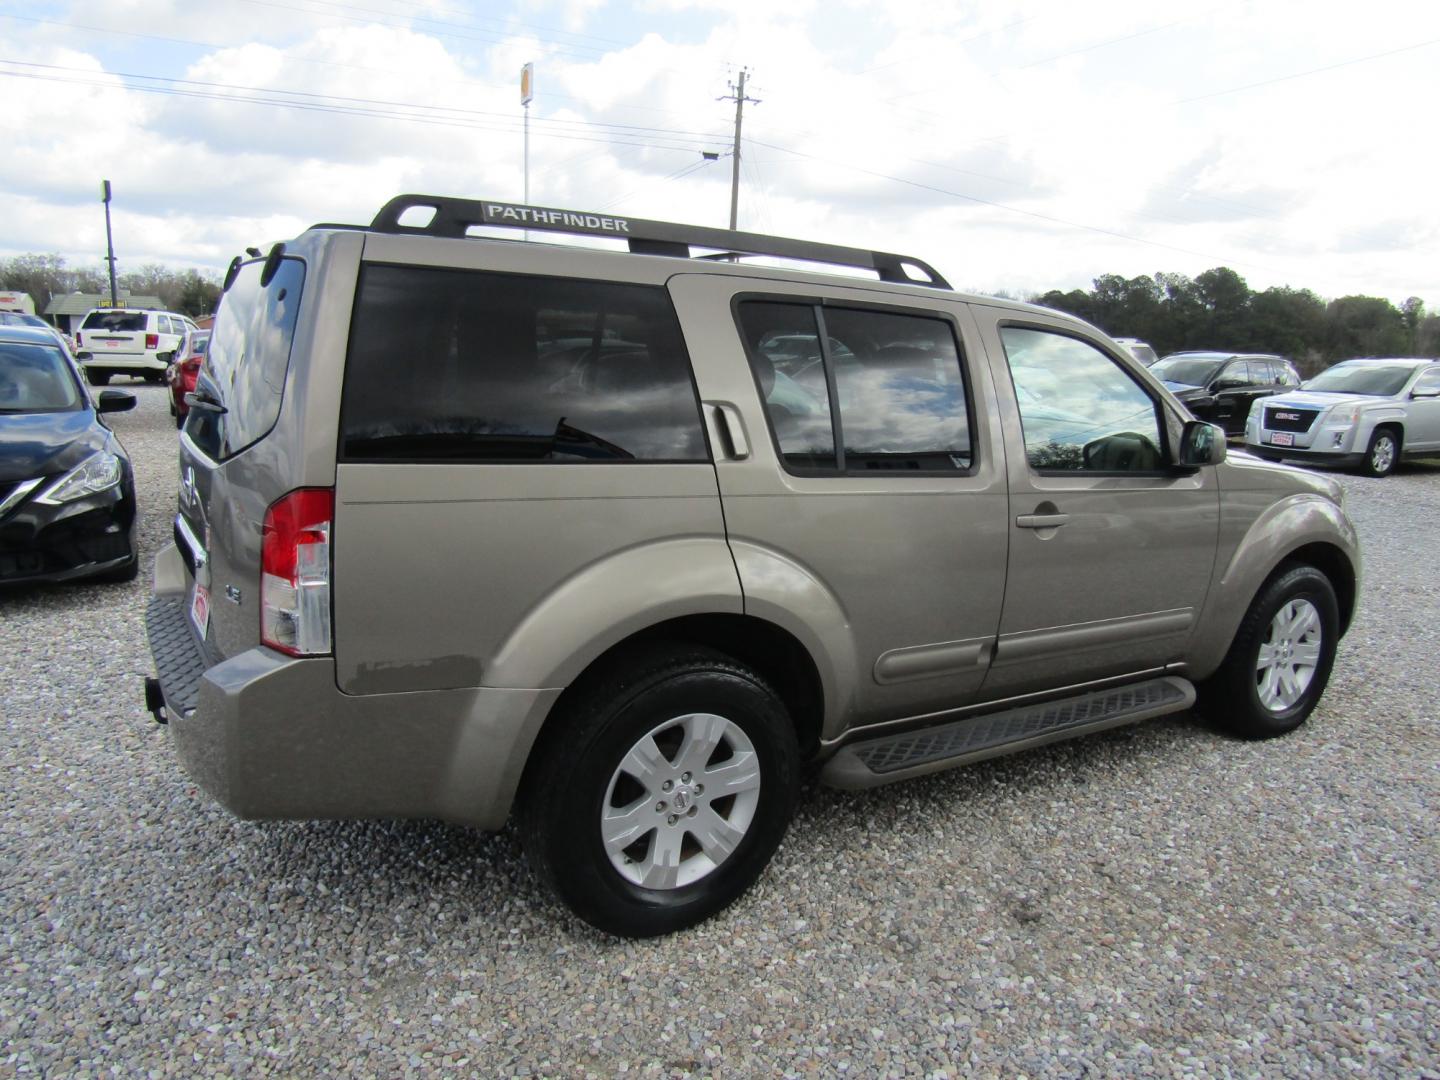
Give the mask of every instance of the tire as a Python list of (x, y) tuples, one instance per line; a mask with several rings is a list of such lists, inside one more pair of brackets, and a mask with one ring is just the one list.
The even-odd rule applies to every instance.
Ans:
[(176, 411), (174, 417), (177, 430), (183, 429), (186, 419), (186, 414), (181, 414)]
[(1401, 447), (1399, 436), (1392, 428), (1379, 428), (1373, 434), (1369, 443), (1361, 470), (1365, 475), (1378, 478), (1388, 476), (1394, 469), (1399, 459)]
[(90, 384), (96, 386), (104, 386), (108, 384), (111, 377), (111, 373), (107, 371), (102, 371), (91, 368), (86, 370), (87, 379)]
[(1200, 708), (1214, 724), (1242, 738), (1257, 739), (1280, 736), (1297, 728), (1308, 718), (1324, 691), (1333, 665), (1339, 633), (1338, 603), (1331, 582), (1320, 570), (1306, 564), (1292, 564), (1282, 567), (1259, 592), (1245, 616), (1220, 669), (1200, 689)]
[(729, 905), (755, 881), (776, 851), (792, 816), (798, 781), (799, 754), (793, 724), (779, 697), (754, 671), (724, 655), (701, 647), (674, 647), (638, 654), (582, 685), (539, 747), (525, 778), (520, 803), (521, 840), (536, 876), (574, 913), (597, 929), (625, 937), (652, 937), (695, 925)]

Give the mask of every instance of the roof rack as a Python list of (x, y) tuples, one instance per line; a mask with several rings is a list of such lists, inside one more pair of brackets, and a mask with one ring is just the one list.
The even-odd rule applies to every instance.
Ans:
[[(475, 227), (490, 226), (625, 239), (632, 253), (692, 258), (692, 246), (719, 252), (698, 257), (715, 259), (730, 256), (765, 256), (874, 270), (882, 281), (950, 289), (949, 283), (926, 262), (909, 256), (730, 230), (511, 203), (405, 193), (390, 200), (378, 213), (370, 228), (380, 232), (465, 239)], [(422, 225), (402, 224), (401, 217), (411, 210), (432, 211), (430, 219)]]

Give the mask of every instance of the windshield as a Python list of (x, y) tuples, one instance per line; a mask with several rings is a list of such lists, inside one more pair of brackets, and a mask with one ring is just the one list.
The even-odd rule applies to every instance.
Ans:
[(0, 342), (0, 414), (71, 411), (83, 408), (80, 390), (64, 356), (56, 346), (13, 342)]
[(1391, 396), (1400, 392), (1415, 370), (1413, 365), (1382, 365), (1341, 363), (1330, 368), (1303, 384), (1304, 390), (1327, 393), (1349, 393), (1379, 396)]
[(1225, 358), (1193, 357), (1189, 358), (1168, 358), (1153, 365), (1150, 370), (1161, 380), (1187, 385), (1196, 386), (1208, 385), (1223, 364)]
[(146, 316), (144, 312), (112, 311), (94, 311), (87, 315), (82, 325), (83, 330), (99, 330), (117, 332), (144, 332)]

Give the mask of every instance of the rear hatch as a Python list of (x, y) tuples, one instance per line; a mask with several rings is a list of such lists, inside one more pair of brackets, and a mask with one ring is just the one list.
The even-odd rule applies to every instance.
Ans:
[(81, 350), (90, 352), (97, 358), (104, 355), (141, 355), (147, 349), (146, 313), (142, 311), (112, 311), (94, 311), (88, 314), (82, 324), (79, 334), (79, 346)]
[(259, 642), (262, 532), (269, 506), (297, 485), (300, 465), (273, 434), (281, 408), (306, 278), (306, 263), (297, 257), (278, 259), (272, 278), (266, 276), (260, 259), (243, 265), (224, 294), (197, 381), (180, 442), (179, 505), (174, 527), (176, 544), (190, 571), (187, 593), (192, 620), (214, 658), (230, 657)]

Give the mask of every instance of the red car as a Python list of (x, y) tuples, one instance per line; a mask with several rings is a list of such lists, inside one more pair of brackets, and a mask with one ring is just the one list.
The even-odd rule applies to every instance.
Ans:
[(199, 369), (203, 360), (210, 336), (209, 331), (201, 331), (190, 336), (184, 357), (177, 356), (167, 369), (165, 375), (171, 394), (170, 412), (176, 419), (176, 428), (183, 427), (189, 408), (184, 399), (185, 394), (194, 390)]

